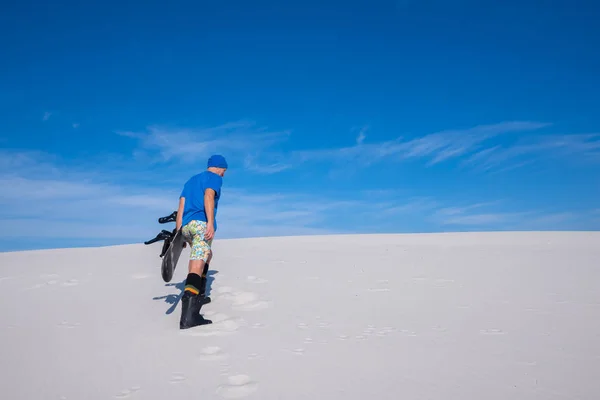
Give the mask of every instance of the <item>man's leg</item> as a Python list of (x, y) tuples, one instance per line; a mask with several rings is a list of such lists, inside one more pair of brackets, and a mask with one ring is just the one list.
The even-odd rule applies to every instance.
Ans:
[(183, 329), (212, 322), (209, 320), (205, 320), (199, 313), (199, 308), (205, 302), (199, 302), (199, 296), (202, 286), (202, 281), (201, 274), (207, 259), (208, 259), (207, 244), (204, 240), (204, 229), (205, 225), (195, 221), (193, 221), (184, 227), (182, 232), (191, 242), (189, 269), (187, 277), (185, 282), (184, 293), (182, 297), (182, 311), (180, 323), (180, 328)]
[(186, 280), (185, 290), (191, 291), (194, 295), (200, 295), (204, 296), (204, 287), (206, 283), (206, 275), (211, 257), (211, 241), (207, 242), (204, 238), (205, 223), (197, 223), (196, 227), (193, 233), (188, 276)]
[(189, 291), (195, 296), (199, 296), (202, 304), (210, 303), (211, 299), (205, 295), (206, 287), (206, 276), (209, 264), (201, 259), (199, 260), (190, 260), (189, 265), (189, 270), (184, 290)]
[(189, 274), (193, 274), (202, 275), (203, 271), (205, 268), (206, 262), (202, 259), (190, 259), (189, 263), (188, 272)]
[(210, 299), (206, 295), (207, 276), (209, 269), (209, 265), (213, 255), (212, 248), (212, 238), (208, 243), (209, 249), (207, 259), (203, 266), (203, 270), (201, 276), (202, 281), (201, 284), (201, 288), (200, 295), (210, 301)]

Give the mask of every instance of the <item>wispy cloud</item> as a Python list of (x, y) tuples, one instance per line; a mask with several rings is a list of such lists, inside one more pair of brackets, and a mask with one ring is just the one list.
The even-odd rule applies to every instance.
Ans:
[[(0, 215), (6, 218), (42, 218), (45, 224), (60, 220), (79, 221), (83, 222), (94, 221), (94, 225), (115, 222), (132, 222), (141, 215), (148, 212), (161, 213), (176, 206), (176, 192), (172, 191), (131, 186), (123, 187), (111, 183), (71, 181), (67, 178), (55, 179), (42, 179), (19, 177), (0, 177), (0, 184), (11, 189), (4, 192), (0, 199)], [(85, 231), (85, 225), (81, 226)], [(30, 234), (35, 235), (35, 231)]]
[(479, 202), (463, 205), (458, 205), (441, 207), (433, 212), (430, 218), (441, 226), (448, 227), (459, 227), (463, 226), (480, 227), (493, 227), (501, 229), (505, 229), (512, 224), (534, 214), (532, 211), (504, 211), (498, 206), (508, 202), (498, 199), (496, 200)]
[(59, 238), (96, 239), (100, 237), (118, 240), (140, 240), (140, 232), (147, 231), (159, 215), (176, 206), (177, 198), (177, 191), (136, 185), (121, 185), (110, 179), (119, 175), (113, 171), (106, 171), (109, 175), (99, 176), (97, 172), (87, 173), (84, 168), (69, 166), (62, 167), (57, 157), (41, 152), (28, 152), (3, 150), (0, 164), (0, 184), (4, 189), (0, 196), (0, 237), (12, 240), (18, 237), (25, 237), (29, 240), (46, 237), (55, 239)]
[(489, 225), (493, 224), (497, 226), (500, 224), (504, 224), (514, 222), (528, 214), (529, 213), (520, 213), (491, 213), (469, 214), (460, 214), (448, 217), (442, 220), (441, 223), (445, 225)]
[[(84, 174), (79, 170), (73, 178), (73, 167), (63, 168), (57, 163), (47, 162), (50, 158), (38, 153), (6, 152), (0, 164), (0, 185), (5, 188), (0, 197), (0, 237), (12, 240), (19, 237), (31, 240), (50, 238), (54, 240), (62, 238), (94, 243), (140, 242), (154, 236), (163, 227), (155, 223), (158, 217), (169, 214), (176, 209), (182, 182), (171, 185), (156, 187), (131, 183), (116, 182), (118, 171), (106, 170), (105, 175), (91, 174), (82, 180)], [(235, 237), (307, 234), (336, 232), (335, 228), (322, 223), (329, 218), (332, 210), (355, 207), (357, 203), (327, 198), (315, 205), (310, 197), (302, 193), (249, 192), (245, 190), (225, 187), (218, 218), (220, 238)]]
[(51, 116), (52, 116), (52, 112), (47, 112), (49, 111), (45, 112), (44, 113), (42, 119), (44, 121), (48, 121)]
[(414, 157), (424, 157), (429, 158), (428, 164), (431, 165), (464, 155), (478, 148), (482, 143), (491, 138), (504, 134), (518, 132), (537, 130), (550, 125), (546, 123), (523, 121), (517, 121), (513, 122), (507, 122), (491, 125), (481, 125), (462, 130), (449, 130), (427, 135), (421, 138), (411, 140), (406, 143), (406, 152), (405, 157), (409, 158)]
[(484, 171), (502, 168), (517, 168), (532, 162), (532, 156), (548, 159), (555, 159), (571, 157), (578, 161), (595, 162), (600, 162), (600, 134), (573, 134), (571, 135), (536, 135), (521, 139), (510, 145), (497, 145), (480, 150), (463, 161), (463, 166), (472, 166)]
[(534, 217), (531, 221), (529, 221), (532, 226), (538, 226), (546, 228), (550, 228), (559, 226), (564, 223), (572, 221), (580, 217), (580, 214), (572, 211), (566, 211), (568, 212), (548, 213), (549, 214)]
[(510, 202), (503, 200), (498, 200), (467, 205), (439, 208), (432, 213), (431, 219), (443, 227), (456, 228), (462, 228), (504, 230), (560, 230), (569, 229), (573, 230), (588, 229), (600, 229), (600, 221), (593, 221), (594, 211), (556, 210), (550, 210), (542, 208), (519, 209), (514, 205), (510, 208)]
[(446, 207), (441, 208), (437, 211), (437, 215), (450, 217), (460, 215), (464, 215), (470, 211), (476, 209), (483, 208), (500, 204), (503, 201), (499, 200), (495, 201), (476, 203), (464, 206)]
[(480, 125), (465, 129), (446, 130), (408, 139), (401, 136), (391, 140), (366, 143), (364, 129), (359, 132), (353, 145), (343, 147), (305, 150), (292, 152), (286, 155), (287, 165), (300, 165), (308, 163), (326, 163), (334, 168), (363, 167), (382, 162), (399, 162), (413, 160), (423, 160), (425, 168), (446, 162), (457, 160), (460, 167), (469, 167), (481, 172), (504, 172), (529, 165), (541, 159), (566, 159), (576, 162), (600, 162), (600, 134), (538, 134), (537, 131), (552, 125), (551, 123), (530, 121), (510, 121), (496, 124)]
[(362, 127), (359, 131), (359, 132), (356, 138), (356, 144), (361, 146), (366, 138), (366, 131), (369, 129), (366, 127)]
[(366, 142), (367, 127), (355, 128), (355, 141), (351, 146), (332, 148), (318, 148), (285, 152), (281, 145), (291, 138), (289, 130), (271, 130), (246, 121), (239, 121), (212, 127), (195, 129), (152, 126), (142, 132), (120, 131), (120, 135), (136, 139), (139, 145), (133, 154), (139, 159), (153, 163), (176, 162), (184, 164), (196, 163), (212, 153), (219, 152), (228, 155), (235, 165), (244, 167), (247, 171), (263, 174), (276, 174), (305, 164), (320, 163), (329, 166), (331, 176), (337, 177), (335, 167), (348, 172), (353, 168), (365, 167), (382, 162), (399, 162), (411, 160), (423, 160), (424, 166), (428, 167), (458, 159), (460, 166), (474, 168), (479, 171), (506, 171), (528, 165), (541, 155), (552, 157), (577, 157), (582, 160), (600, 161), (600, 134), (578, 135), (535, 135), (536, 131), (551, 126), (551, 123), (532, 121), (509, 121), (486, 125), (479, 125), (468, 128), (445, 130), (416, 137), (405, 138), (401, 136), (391, 140), (375, 142)]
[(156, 161), (161, 162), (176, 161), (186, 163), (196, 163), (200, 160), (205, 160), (208, 155), (215, 153), (222, 153), (230, 158), (244, 160), (248, 155), (257, 153), (288, 139), (290, 131), (273, 131), (263, 127), (258, 127), (252, 122), (240, 121), (213, 127), (195, 129), (152, 126), (144, 132), (121, 131), (116, 133), (121, 135), (139, 140), (140, 148), (137, 155), (144, 153), (157, 156)]
[[(5, 157), (0, 165), (0, 186), (7, 188), (0, 197), (0, 236), (12, 240), (17, 237), (30, 238), (74, 239), (96, 243), (101, 239), (102, 243), (139, 242), (153, 237), (162, 227), (156, 223), (156, 219), (175, 210), (182, 181), (158, 187), (140, 184), (137, 180), (130, 183), (118, 181), (119, 171), (106, 170), (104, 175), (96, 173), (87, 175), (76, 166), (61, 167), (60, 162), (42, 154), (16, 152), (10, 157)], [(374, 201), (372, 191), (362, 191), (349, 198), (345, 194), (322, 193), (317, 203), (310, 193), (294, 191), (290, 188), (284, 192), (231, 188), (226, 185), (219, 207), (218, 217), (220, 238), (235, 237), (364, 232), (368, 221), (372, 221), (371, 230), (378, 230), (382, 225), (394, 227), (389, 221), (402, 220), (409, 215), (426, 215), (439, 205), (435, 199), (425, 196), (410, 196), (397, 190), (381, 190)], [(27, 228), (41, 224), (41, 229)]]
[(283, 195), (275, 193), (269, 194), (257, 194), (241, 190), (229, 190), (219, 206), (218, 222), (220, 225), (221, 237), (236, 237), (286, 235), (304, 234), (308, 232), (321, 233), (334, 231), (333, 227), (326, 228), (320, 223), (326, 216), (325, 210), (333, 206), (327, 201), (316, 208), (311, 208), (307, 203), (300, 201), (301, 196), (294, 194)]
[(259, 155), (247, 155), (244, 161), (244, 166), (247, 170), (263, 174), (274, 174), (292, 168), (292, 164), (288, 163), (281, 154), (263, 153)]
[(446, 130), (406, 140), (401, 137), (387, 141), (372, 143), (364, 143), (364, 138), (358, 137), (356, 144), (348, 147), (329, 149), (320, 149), (296, 152), (292, 154), (299, 162), (316, 161), (349, 161), (365, 165), (384, 160), (390, 160), (397, 161), (413, 159), (423, 159), (427, 161), (426, 165), (430, 166), (462, 156), (481, 149), (484, 142), (499, 135), (517, 132), (533, 131), (551, 125), (547, 123), (524, 121), (513, 121), (489, 125), (479, 125), (468, 129)]
[[(200, 129), (151, 127), (141, 132), (118, 132), (134, 141), (136, 159), (121, 155), (101, 154), (91, 158), (66, 162), (55, 155), (37, 151), (0, 150), (0, 184), (4, 189), (0, 195), (0, 237), (7, 239), (39, 237), (92, 239), (101, 238), (107, 242), (140, 242), (153, 236), (162, 228), (155, 219), (176, 209), (178, 195), (185, 179), (189, 178), (189, 165), (203, 164), (209, 154), (219, 152), (227, 155), (233, 167), (262, 174), (274, 174), (311, 163), (321, 163), (344, 171), (378, 162), (400, 162), (406, 160), (423, 160), (428, 167), (453, 160), (464, 160), (464, 165), (489, 170), (527, 162), (530, 155), (543, 154), (554, 157), (569, 156), (580, 159), (594, 160), (600, 152), (600, 135), (534, 135), (530, 133), (549, 125), (544, 123), (519, 121), (477, 126), (462, 130), (448, 130), (408, 139), (401, 137), (382, 142), (367, 140), (366, 127), (354, 130), (348, 147), (285, 152), (283, 144), (291, 137), (288, 131), (271, 130), (248, 122), (238, 122)], [(569, 210), (521, 210), (519, 204), (482, 198), (463, 204), (449, 203), (447, 199), (408, 189), (354, 190), (348, 193), (329, 191), (321, 186), (312, 188), (320, 191), (317, 202), (312, 192), (295, 191), (292, 185), (283, 185), (281, 194), (257, 185), (253, 191), (232, 188), (226, 185), (219, 211), (219, 237), (237, 237), (346, 232), (351, 233), (409, 230), (416, 226), (423, 230), (500, 229), (515, 227), (567, 227), (585, 218)], [(493, 140), (502, 135), (511, 138), (508, 145)], [(37, 224), (43, 228), (30, 230)]]
[[(59, 171), (54, 164), (57, 159), (54, 155), (42, 151), (30, 150), (16, 150), (0, 149), (0, 174), (6, 176), (29, 175), (34, 175), (53, 176)], [(10, 187), (5, 187), (9, 189)]]
[(402, 197), (393, 202), (389, 201), (385, 201), (375, 204), (373, 208), (378, 210), (379, 217), (389, 218), (395, 215), (411, 213), (420, 213), (429, 211), (440, 206), (440, 202), (434, 198), (425, 196), (423, 197), (411, 197), (407, 199)]

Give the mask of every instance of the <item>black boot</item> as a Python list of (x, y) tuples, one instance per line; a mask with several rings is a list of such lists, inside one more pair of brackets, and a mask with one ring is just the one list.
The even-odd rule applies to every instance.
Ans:
[(204, 277), (202, 278), (201, 279), (201, 286), (199, 294), (199, 297), (201, 297), (204, 304), (210, 303), (211, 301), (210, 297), (208, 296), (206, 296), (206, 291), (207, 279), (208, 278)]
[(194, 300), (194, 303), (198, 310), (198, 312), (203, 305), (208, 304), (211, 302), (211, 298), (206, 296), (198, 295), (197, 295)]
[(213, 321), (206, 319), (201, 315), (199, 313), (201, 305), (198, 301), (199, 296), (195, 295), (188, 291), (185, 291), (181, 299), (182, 310), (180, 322), (180, 329), (186, 329), (197, 326), (202, 325), (211, 324)]

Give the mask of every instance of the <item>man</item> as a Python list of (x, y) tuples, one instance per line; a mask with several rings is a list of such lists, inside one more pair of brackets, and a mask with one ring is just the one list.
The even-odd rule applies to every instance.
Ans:
[(191, 245), (188, 273), (182, 298), (182, 312), (180, 322), (180, 329), (185, 329), (200, 325), (213, 323), (199, 314), (200, 307), (211, 300), (205, 296), (207, 274), (212, 254), (211, 246), (217, 227), (216, 217), (219, 200), (221, 196), (222, 179), (228, 167), (227, 160), (221, 155), (213, 155), (208, 159), (207, 170), (191, 177), (185, 184), (180, 196), (176, 222), (176, 229), (181, 231), (184, 241)]

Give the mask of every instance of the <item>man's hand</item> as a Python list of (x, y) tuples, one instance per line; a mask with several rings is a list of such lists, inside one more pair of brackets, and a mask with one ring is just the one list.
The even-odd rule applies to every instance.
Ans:
[(214, 224), (212, 223), (207, 223), (204, 237), (206, 241), (210, 241), (214, 236)]
[(214, 218), (215, 212), (214, 214), (215, 198), (215, 191), (209, 188), (205, 190), (204, 199), (205, 211), (207, 218), (206, 231), (204, 236), (206, 241), (208, 241), (212, 239), (214, 235)]

